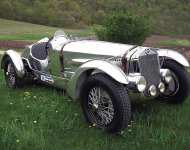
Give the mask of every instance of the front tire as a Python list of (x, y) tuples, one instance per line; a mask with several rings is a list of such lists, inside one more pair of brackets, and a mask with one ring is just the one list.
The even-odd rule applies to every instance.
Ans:
[[(167, 102), (177, 104), (175, 103), (180, 103), (184, 102), (189, 95), (190, 87), (190, 78), (188, 73), (185, 67), (184, 67), (178, 63), (172, 60), (165, 60), (164, 64), (163, 64), (162, 68), (169, 69), (171, 71), (173, 79), (173, 83), (170, 83), (167, 87), (168, 87), (168, 89), (167, 88), (166, 92), (160, 95), (159, 99), (167, 101)], [(173, 90), (169, 90), (168, 90), (169, 88), (171, 89), (172, 89), (172, 86), (174, 87)], [(170, 84), (174, 84), (172, 85)], [(171, 88), (170, 87), (171, 86)]]
[(23, 84), (23, 79), (19, 78), (16, 73), (15, 67), (10, 57), (8, 57), (5, 59), (4, 74), (7, 86), (10, 88), (18, 88), (22, 86)]
[(119, 132), (125, 128), (126, 128), (130, 120), (131, 114), (131, 106), (127, 91), (127, 89), (122, 85), (118, 83), (108, 76), (104, 74), (95, 74), (88, 79), (84, 85), (80, 96), (82, 109), (84, 113), (84, 115), (87, 121), (92, 125), (94, 125), (109, 132)]

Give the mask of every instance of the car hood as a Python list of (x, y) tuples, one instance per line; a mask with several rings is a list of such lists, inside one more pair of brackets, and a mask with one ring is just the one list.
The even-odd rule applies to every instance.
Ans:
[(123, 44), (108, 42), (102, 41), (86, 40), (82, 40), (80, 41), (73, 41), (69, 42), (64, 46), (63, 51), (69, 52), (73, 52), (89, 54), (99, 55), (108, 56), (121, 56), (125, 54), (125, 53), (131, 49), (132, 49), (136, 46), (132, 45)]

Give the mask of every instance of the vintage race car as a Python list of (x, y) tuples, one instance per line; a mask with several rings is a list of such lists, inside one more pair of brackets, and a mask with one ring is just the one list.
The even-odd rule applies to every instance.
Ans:
[(131, 103), (129, 93), (139, 93), (146, 97), (151, 97), (172, 103), (181, 103), (186, 99), (189, 94), (189, 89), (190, 85), (188, 72), (189, 62), (182, 55), (175, 51), (164, 49), (160, 49), (130, 45), (107, 42), (103, 41), (87, 40), (74, 40), (70, 38), (62, 31), (57, 31), (51, 39), (44, 38), (34, 44), (27, 46), (20, 56), (15, 50), (7, 50), (2, 59), (1, 67), (4, 71), (5, 77), (8, 87), (13, 88), (17, 88), (26, 83), (25, 80), (30, 79), (33, 81), (39, 81), (54, 87), (62, 89), (73, 99), (79, 99), (86, 119), (89, 123), (94, 125), (109, 132), (118, 132), (124, 129), (129, 123), (131, 115)]

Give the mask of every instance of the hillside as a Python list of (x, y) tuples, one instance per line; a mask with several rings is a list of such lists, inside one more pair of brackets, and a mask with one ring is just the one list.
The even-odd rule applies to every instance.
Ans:
[(138, 15), (145, 15), (149, 17), (152, 24), (152, 32), (158, 34), (190, 34), (190, 23), (189, 25), (190, 17), (190, 10), (189, 12), (190, 4), (190, 0), (158, 0), (160, 1), (152, 0), (95, 0), (52, 0), (0, 0), (0, 17), (9, 19), (18, 20), (34, 23), (47, 25), (54, 26), (74, 28), (82, 28), (96, 24), (101, 24), (106, 16), (111, 13), (115, 11), (129, 11)]
[(49, 37), (53, 35), (56, 30), (61, 29), (65, 31), (66, 33), (71, 34), (75, 36), (88, 36), (93, 34), (91, 30), (89, 29), (69, 29), (52, 27), (41, 25), (33, 24), (24, 22), (14, 21), (4, 19), (0, 19), (0, 40), (30, 40), (39, 40), (39, 39), (44, 37), (47, 36)]

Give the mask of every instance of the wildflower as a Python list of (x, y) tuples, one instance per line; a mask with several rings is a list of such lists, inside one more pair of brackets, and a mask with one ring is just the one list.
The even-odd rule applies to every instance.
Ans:
[(91, 125), (94, 127), (97, 125), (94, 123)]
[(30, 106), (28, 105), (25, 107), (30, 108)]
[(58, 113), (58, 110), (54, 111), (57, 113)]
[(32, 122), (35, 124), (38, 122), (35, 120)]
[(35, 99), (38, 97), (34, 96), (32, 97)]
[(13, 105), (13, 103), (11, 102), (8, 104)]
[(18, 139), (16, 139), (16, 143), (19, 143), (21, 141)]
[(24, 92), (24, 96), (28, 97), (29, 95), (30, 97), (30, 92)]
[(132, 129), (128, 129), (128, 132), (132, 132)]
[(77, 117), (78, 115), (78, 113), (74, 113), (74, 116)]

